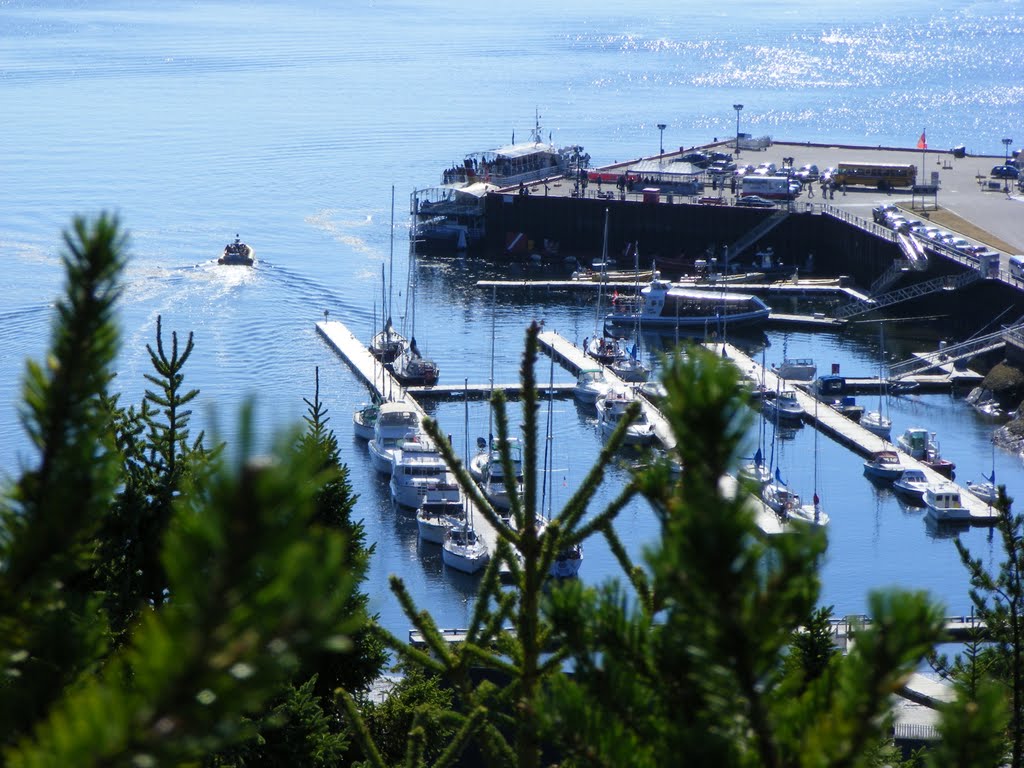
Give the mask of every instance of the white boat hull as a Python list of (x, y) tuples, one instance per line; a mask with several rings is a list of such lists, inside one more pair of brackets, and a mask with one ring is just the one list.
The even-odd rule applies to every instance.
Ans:
[(392, 451), (379, 448), (376, 440), (371, 440), (368, 444), (368, 450), (372, 466), (378, 473), (390, 475), (392, 470)]
[(480, 544), (472, 548), (451, 546), (447, 541), (442, 546), (442, 560), (446, 566), (468, 574), (473, 574), (478, 572), (486, 566), (490, 558), (485, 545)]

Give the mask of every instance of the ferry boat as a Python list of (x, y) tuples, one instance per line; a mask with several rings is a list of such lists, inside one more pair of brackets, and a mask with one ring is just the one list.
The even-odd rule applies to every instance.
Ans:
[(234, 242), (227, 244), (218, 260), (218, 264), (223, 265), (235, 265), (252, 266), (254, 263), (254, 249), (250, 246), (241, 242), (239, 237), (236, 233), (236, 238)]
[(412, 191), (410, 205), (413, 224), (411, 236), (425, 248), (466, 249), (480, 244), (484, 238), (486, 194), (497, 190), (527, 184), (552, 176), (575, 174), (588, 167), (590, 158), (580, 146), (558, 147), (543, 138), (538, 114), (528, 142), (511, 143), (495, 149), (468, 154), (461, 163), (443, 171), (440, 185)]
[(758, 297), (748, 294), (716, 290), (679, 287), (657, 274), (640, 292), (639, 296), (617, 296), (612, 299), (612, 312), (605, 316), (605, 323), (614, 326), (630, 326), (640, 323), (643, 328), (670, 328), (707, 330), (726, 325), (730, 327), (762, 324), (769, 318), (770, 308)]

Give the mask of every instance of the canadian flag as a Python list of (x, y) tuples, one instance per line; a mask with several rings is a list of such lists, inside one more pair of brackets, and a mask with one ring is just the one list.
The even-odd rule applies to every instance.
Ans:
[(919, 139), (917, 144), (917, 148), (922, 149), (927, 149), (926, 133), (923, 131)]

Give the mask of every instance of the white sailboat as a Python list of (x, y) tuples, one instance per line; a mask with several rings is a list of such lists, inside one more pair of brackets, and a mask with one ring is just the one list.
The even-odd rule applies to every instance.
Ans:
[[(392, 325), (391, 288), (393, 281), (394, 225), (394, 188), (392, 185), (391, 196), (391, 203), (389, 269), (391, 273), (391, 279), (386, 281), (382, 263), (382, 329), (374, 335), (368, 349), (375, 359), (385, 364), (390, 364), (400, 357), (405, 350), (407, 341)], [(376, 317), (373, 324), (376, 326)]]
[(442, 561), (446, 566), (468, 574), (475, 574), (487, 565), (490, 559), (490, 554), (486, 544), (473, 528), (471, 520), (453, 525), (446, 533), (442, 546)]
[(435, 361), (424, 356), (417, 344), (415, 336), (416, 294), (417, 277), (416, 268), (416, 254), (413, 241), (410, 241), (407, 292), (406, 296), (409, 307), (410, 326), (409, 331), (409, 342), (404, 354), (395, 362), (393, 372), (395, 377), (405, 386), (432, 386), (437, 383), (439, 376), (439, 367)]
[(800, 505), (790, 511), (790, 517), (793, 521), (823, 526), (830, 524), (830, 517), (822, 508), (818, 491), (818, 435), (820, 430), (817, 421), (817, 403), (814, 416), (815, 421), (814, 444), (814, 488), (812, 504)]
[(991, 474), (988, 476), (983, 475), (984, 482), (980, 482), (966, 481), (967, 490), (975, 496), (984, 501), (990, 505), (994, 504), (998, 497), (998, 488), (996, 484), (995, 461), (995, 441), (993, 436), (992, 443), (992, 453)]
[(879, 401), (877, 410), (867, 411), (861, 416), (860, 425), (869, 431), (885, 440), (890, 440), (891, 436), (892, 423), (890, 418), (884, 414), (883, 407), (887, 400), (887, 377), (884, 370), (884, 356), (885, 352), (884, 341), (884, 327), (880, 322), (879, 386)]
[[(554, 487), (554, 450), (553, 407), (554, 396), (553, 377), (554, 358), (552, 356), (549, 390), (547, 422), (547, 433), (544, 458), (544, 482), (540, 507), (542, 513), (546, 508), (546, 516), (539, 522), (545, 527), (552, 518)], [(549, 568), (549, 576), (560, 579), (576, 577), (583, 562), (583, 543), (577, 542), (559, 550)]]

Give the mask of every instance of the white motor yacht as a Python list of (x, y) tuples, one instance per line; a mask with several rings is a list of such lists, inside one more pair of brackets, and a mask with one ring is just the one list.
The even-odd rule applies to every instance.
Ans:
[(893, 483), (893, 489), (917, 501), (922, 501), (926, 490), (930, 483), (924, 471), (916, 468), (909, 468), (904, 470), (900, 476)]
[(398, 443), (392, 454), (392, 471), (389, 485), (392, 497), (399, 506), (415, 509), (419, 508), (430, 494), (431, 498), (459, 501), (459, 487), (436, 445), (423, 433), (414, 433)]
[(955, 484), (947, 482), (927, 486), (924, 495), (924, 503), (928, 510), (927, 514), (938, 522), (961, 522), (970, 520), (971, 512), (963, 505), (959, 489)]
[(399, 443), (404, 440), (410, 433), (414, 434), (419, 431), (420, 417), (416, 409), (404, 402), (389, 402), (381, 405), (378, 417), (375, 425), (373, 438), (367, 443), (372, 465), (375, 470), (381, 473), (389, 474), (392, 469), (392, 456)]
[(771, 396), (766, 395), (761, 402), (762, 413), (770, 421), (776, 421), (788, 423), (802, 422), (805, 411), (799, 400), (794, 389), (784, 389)]

